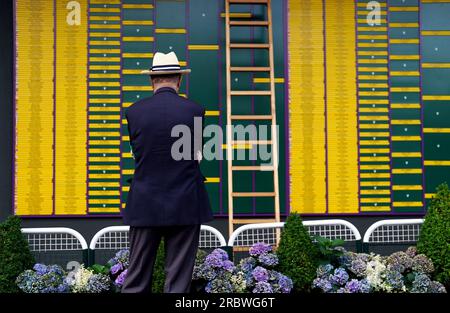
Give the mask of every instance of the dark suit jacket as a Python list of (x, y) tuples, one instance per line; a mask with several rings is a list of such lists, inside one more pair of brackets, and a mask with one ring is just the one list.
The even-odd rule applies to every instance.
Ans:
[[(205, 179), (200, 170), (198, 160), (194, 159), (194, 117), (204, 117), (205, 110), (199, 105), (178, 95), (173, 88), (164, 87), (157, 90), (153, 96), (139, 101), (130, 106), (126, 112), (131, 147), (135, 158), (135, 171), (131, 184), (125, 209), (122, 212), (125, 224), (136, 227), (155, 226), (186, 225), (205, 223), (213, 219), (208, 196), (204, 184)], [(191, 131), (191, 160), (175, 160), (171, 154), (172, 144), (180, 138), (171, 136), (172, 126), (183, 124), (189, 127)]]

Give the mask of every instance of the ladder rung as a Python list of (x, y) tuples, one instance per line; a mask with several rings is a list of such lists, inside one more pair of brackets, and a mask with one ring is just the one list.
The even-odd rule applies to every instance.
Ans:
[(251, 247), (249, 246), (233, 246), (232, 248), (233, 252), (247, 252), (249, 251)]
[(228, 0), (230, 4), (266, 4), (269, 2), (266, 0)]
[(270, 67), (230, 67), (230, 71), (239, 72), (268, 72), (270, 71)]
[(232, 196), (235, 197), (274, 197), (276, 193), (274, 192), (232, 192)]
[(269, 24), (269, 22), (267, 21), (230, 21), (229, 25), (230, 24), (232, 26), (268, 26)]
[(272, 120), (272, 116), (270, 115), (231, 115), (231, 119), (234, 120)]
[(262, 95), (260, 96), (267, 95), (272, 95), (272, 93), (270, 90), (266, 91), (251, 90), (245, 91), (241, 91), (234, 90), (230, 92), (231, 95), (240, 96), (255, 96)]
[(239, 49), (237, 48), (244, 49), (269, 49), (270, 45), (265, 43), (230, 43), (229, 45), (231, 49), (232, 48)]
[(244, 171), (273, 171), (275, 167), (271, 166), (232, 166), (231, 170)]
[(231, 144), (234, 145), (270, 145), (272, 144), (272, 141), (270, 140), (239, 140), (235, 141), (232, 141)]
[(271, 223), (276, 222), (276, 219), (233, 219), (233, 224), (245, 224), (262, 223)]

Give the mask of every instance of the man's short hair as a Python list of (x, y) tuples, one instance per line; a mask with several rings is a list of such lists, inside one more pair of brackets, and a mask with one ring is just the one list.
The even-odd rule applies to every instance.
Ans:
[(174, 82), (174, 83), (178, 81), (179, 78), (181, 78), (181, 74), (166, 74), (162, 75), (157, 75), (151, 76), (151, 80), (153, 84), (158, 83)]

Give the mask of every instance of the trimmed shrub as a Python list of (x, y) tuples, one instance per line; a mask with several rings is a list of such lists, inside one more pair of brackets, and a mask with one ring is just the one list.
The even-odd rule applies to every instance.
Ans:
[(19, 217), (15, 216), (10, 216), (4, 222), (0, 224), (0, 293), (6, 293), (19, 292), (19, 289), (16, 284), (16, 278), (24, 271), (32, 268), (35, 262), (34, 258), (29, 249), (28, 243), (21, 232), (21, 221)]
[(291, 214), (287, 219), (282, 233), (280, 243), (276, 252), (279, 259), (278, 271), (291, 278), (294, 284), (294, 291), (299, 292), (309, 291), (312, 283), (316, 275), (316, 270), (318, 263), (318, 253), (317, 248), (313, 243), (307, 229), (303, 226), (301, 217), (297, 214)]
[(158, 248), (157, 254), (154, 267), (152, 282), (152, 292), (155, 293), (163, 293), (164, 291), (165, 277), (165, 270), (164, 268), (165, 262), (164, 241), (162, 240)]
[(442, 283), (448, 288), (450, 287), (450, 191), (448, 185), (445, 183), (438, 186), (436, 196), (431, 199), (424, 223), (422, 226), (419, 240), (417, 246), (419, 253), (423, 253), (431, 259), (435, 268), (435, 278)]

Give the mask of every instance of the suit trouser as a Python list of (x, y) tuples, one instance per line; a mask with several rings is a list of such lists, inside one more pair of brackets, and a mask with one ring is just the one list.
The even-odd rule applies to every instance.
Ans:
[(130, 261), (126, 278), (122, 287), (122, 293), (150, 293), (152, 284), (152, 276), (158, 248), (162, 238), (164, 238), (165, 254), (165, 268), (166, 276), (164, 292), (171, 293), (185, 293), (189, 292), (196, 255), (199, 243), (200, 225), (187, 225), (185, 226), (141, 227), (130, 227)]

